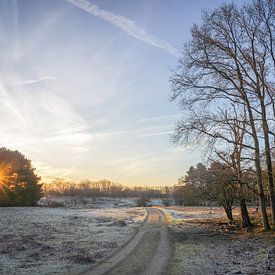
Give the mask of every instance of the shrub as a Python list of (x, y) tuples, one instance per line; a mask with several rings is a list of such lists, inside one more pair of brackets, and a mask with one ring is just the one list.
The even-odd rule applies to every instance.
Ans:
[(149, 202), (150, 204), (150, 199), (146, 198), (139, 198), (137, 201), (137, 206), (140, 207), (144, 207), (148, 206)]

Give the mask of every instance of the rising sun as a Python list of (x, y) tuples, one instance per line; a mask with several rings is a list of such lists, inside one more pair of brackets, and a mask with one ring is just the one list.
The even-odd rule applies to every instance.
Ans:
[(9, 182), (13, 179), (13, 175), (11, 175), (11, 165), (3, 164), (5, 163), (0, 163), (0, 190), (1, 188), (2, 192), (4, 187), (9, 188)]

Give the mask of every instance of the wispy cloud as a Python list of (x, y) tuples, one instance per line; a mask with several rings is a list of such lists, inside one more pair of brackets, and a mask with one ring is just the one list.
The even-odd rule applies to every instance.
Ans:
[(177, 57), (177, 52), (175, 48), (171, 45), (165, 41), (158, 38), (148, 33), (142, 28), (138, 26), (135, 22), (124, 17), (99, 8), (97, 5), (93, 4), (86, 0), (65, 0), (68, 2), (83, 10), (110, 23), (119, 28), (126, 33), (131, 36), (142, 41), (143, 42), (161, 49)]
[(7, 85), (9, 86), (16, 86), (27, 85), (39, 83), (43, 81), (56, 80), (56, 78), (54, 77), (46, 76), (42, 76), (44, 77), (40, 77), (35, 79), (30, 79), (19, 81), (12, 82)]
[(153, 117), (143, 118), (138, 120), (138, 122), (145, 122), (150, 121), (161, 120), (173, 118), (177, 118), (181, 116), (181, 114), (171, 114), (173, 115), (168, 115)]
[(139, 136), (142, 137), (150, 137), (159, 136), (168, 135), (174, 133), (171, 131), (168, 131), (164, 132), (159, 132), (146, 134)]
[(171, 130), (170, 129), (174, 126), (170, 124), (165, 124), (167, 125), (155, 126), (140, 128), (138, 128), (122, 131), (99, 132), (97, 132), (93, 133), (93, 138), (96, 139), (108, 138), (112, 137), (112, 138), (125, 136), (129, 137), (130, 136), (134, 138), (135, 137), (147, 137), (154, 136), (163, 135), (171, 133), (171, 131), (162, 131), (167, 129)]
[(66, 101), (50, 92), (44, 92), (42, 90), (38, 93), (28, 89), (27, 93), (24, 87), (20, 87), (20, 93), (11, 90), (7, 90), (0, 80), (0, 102), (2, 107), (0, 111), (0, 126), (2, 130), (0, 136), (1, 146), (7, 146), (28, 152), (32, 151), (37, 152), (43, 152), (44, 155), (50, 152), (57, 152), (61, 154), (63, 150), (74, 150), (78, 152), (83, 152), (83, 148), (87, 147), (91, 138), (88, 129), (87, 123), (76, 113), (71, 105)]

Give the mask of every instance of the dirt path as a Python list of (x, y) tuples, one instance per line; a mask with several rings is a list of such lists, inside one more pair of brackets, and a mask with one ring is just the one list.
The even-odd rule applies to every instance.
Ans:
[(113, 256), (94, 268), (84, 273), (86, 275), (95, 275), (106, 274), (110, 275), (137, 274), (153, 275), (164, 274), (166, 273), (170, 254), (170, 248), (168, 238), (168, 234), (165, 222), (165, 217), (161, 210), (154, 208), (147, 208), (148, 213), (148, 217), (144, 225), (139, 230), (137, 234), (128, 243), (128, 244)]

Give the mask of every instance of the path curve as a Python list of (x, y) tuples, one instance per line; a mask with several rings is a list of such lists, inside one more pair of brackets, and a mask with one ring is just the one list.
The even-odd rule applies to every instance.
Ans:
[(154, 208), (147, 208), (148, 213), (148, 217), (135, 236), (124, 247), (111, 257), (106, 260), (92, 269), (84, 273), (86, 275), (100, 275), (104, 274), (113, 275), (126, 275), (132, 274), (153, 275), (166, 274), (170, 255), (170, 249), (167, 228), (164, 214), (160, 209)]

